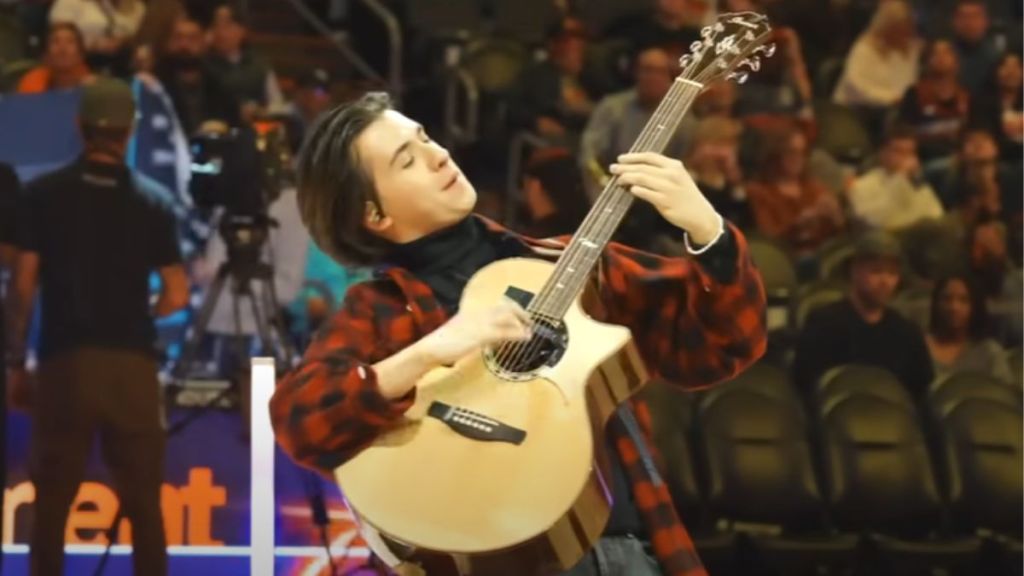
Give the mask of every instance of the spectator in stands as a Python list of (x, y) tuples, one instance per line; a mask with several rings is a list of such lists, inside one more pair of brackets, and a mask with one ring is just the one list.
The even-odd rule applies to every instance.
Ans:
[[(598, 173), (603, 174), (618, 155), (629, 151), (653, 113), (671, 87), (677, 67), (675, 62), (664, 49), (653, 47), (641, 52), (636, 58), (634, 67), (635, 83), (633, 88), (607, 96), (600, 101), (588, 121), (581, 137), (579, 149), (581, 167), (587, 176), (587, 186), (592, 198), (602, 187)], [(666, 146), (665, 155), (681, 159), (683, 151), (682, 136), (678, 133)]]
[(1008, 230), (1003, 222), (991, 218), (977, 221), (967, 232), (969, 270), (986, 299), (988, 307), (998, 321), (996, 326), (1001, 339), (1008, 344), (1016, 345), (1020, 343), (1024, 326), (1024, 281), (1021, 269), (1012, 263), (1009, 253)]
[(798, 338), (794, 363), (794, 380), (806, 392), (813, 390), (821, 376), (830, 368), (853, 363), (877, 366), (892, 371), (915, 397), (922, 397), (933, 378), (932, 361), (921, 329), (889, 307), (900, 281), (901, 255), (899, 242), (886, 231), (871, 231), (859, 238), (849, 264), (850, 290), (847, 299), (816, 309), (812, 312)]
[(964, 371), (988, 374), (1007, 383), (1012, 381), (1011, 371), (1002, 347), (990, 337), (988, 312), (984, 296), (967, 275), (954, 275), (943, 278), (935, 284), (932, 297), (929, 327), (926, 339), (937, 378)]
[(720, 80), (707, 85), (694, 102), (691, 111), (686, 115), (701, 118), (712, 116), (722, 116), (731, 117), (735, 116), (738, 97), (736, 85), (733, 81), (725, 80)]
[[(1019, 206), (1020, 186), (1013, 187), (1014, 176), (1011, 170), (999, 164), (999, 150), (994, 135), (983, 128), (971, 128), (962, 135), (956, 156), (931, 162), (925, 168), (924, 175), (947, 210), (954, 208), (964, 199), (963, 192), (967, 190), (970, 182), (994, 180), (1004, 195), (1003, 201), (1008, 207)], [(1019, 197), (1014, 200), (1008, 196)]]
[(770, 58), (762, 58), (760, 71), (751, 74), (748, 81), (738, 88), (737, 114), (742, 117), (748, 126), (763, 129), (776, 125), (781, 117), (786, 123), (795, 116), (808, 124), (813, 121), (812, 86), (802, 53), (800, 38), (792, 28), (779, 28), (773, 32), (773, 40), (776, 46), (776, 54)]
[(868, 29), (857, 40), (848, 55), (843, 72), (833, 94), (834, 102), (855, 108), (862, 116), (873, 138), (877, 140), (881, 134), (887, 110), (901, 100), (907, 89), (917, 80), (921, 41), (916, 35), (911, 7), (903, 0), (889, 0), (879, 3)]
[(49, 17), (51, 23), (68, 22), (76, 24), (82, 32), (87, 59), (94, 69), (120, 74), (127, 73), (132, 53), (132, 43), (146, 10), (146, 4), (141, 0), (56, 0), (53, 4)]
[(927, 182), (923, 179), (920, 162), (917, 156), (917, 144), (913, 129), (895, 126), (888, 134), (879, 155), (879, 166), (856, 179), (848, 194), (850, 209), (855, 218), (867, 226), (895, 231), (914, 224), (922, 220), (940, 218), (943, 213), (942, 205)]
[(586, 35), (581, 23), (573, 19), (565, 19), (554, 26), (548, 36), (548, 58), (526, 70), (512, 98), (514, 104), (509, 116), (512, 122), (522, 128), (531, 130), (552, 141), (574, 144), (593, 109), (593, 97), (582, 79), (585, 52), (587, 44)]
[(246, 28), (230, 5), (225, 4), (217, 7), (209, 30), (210, 52), (207, 57), (207, 62), (211, 70), (221, 81), (232, 97), (241, 105), (244, 117), (250, 118), (257, 114), (283, 112), (285, 108), (285, 102), (275, 74), (269, 65), (245, 45)]
[(196, 21), (183, 15), (175, 21), (165, 49), (157, 62), (157, 76), (170, 96), (182, 125), (187, 135), (192, 135), (201, 124), (209, 120), (219, 120), (235, 126), (239, 121), (239, 106), (214, 73), (204, 65), (203, 59), (205, 48), (202, 29)]
[(708, 0), (656, 0), (653, 11), (644, 12), (642, 16), (630, 18), (612, 24), (604, 36), (612, 38), (622, 38), (628, 41), (635, 54), (652, 46), (661, 47), (673, 53), (687, 53), (692, 42), (700, 38), (700, 28), (704, 23), (713, 3)]
[(981, 88), (985, 80), (997, 64), (1004, 49), (1001, 41), (991, 34), (988, 8), (984, 0), (959, 0), (953, 12), (951, 29), (955, 46), (959, 54), (961, 83), (969, 91), (973, 93)]
[(587, 213), (590, 205), (583, 183), (582, 176), (574, 158), (568, 150), (557, 148), (539, 150), (525, 168), (523, 180), (523, 201), (527, 218), (523, 230), (529, 237), (546, 238), (574, 233), (579, 227)]
[(84, 59), (84, 46), (81, 33), (74, 23), (56, 23), (50, 26), (47, 36), (45, 53), (42, 64), (28, 71), (20, 80), (16, 92), (24, 94), (79, 87), (92, 78), (92, 74)]
[[(33, 181), (18, 208), (17, 258), (9, 303), (7, 364), (11, 387), (27, 387), (26, 358), (28, 326), (38, 285), (42, 319), (38, 377), (32, 388), (32, 480), (36, 491), (29, 574), (62, 574), (65, 529), (70, 509), (84, 477), (86, 458), (99, 434), (125, 516), (132, 524), (134, 574), (167, 575), (167, 553), (160, 501), (165, 440), (156, 360), (154, 317), (169, 315), (187, 304), (187, 279), (181, 263), (173, 217), (138, 193), (122, 160), (135, 118), (131, 87), (117, 80), (101, 79), (83, 89), (78, 118), (85, 142), (82, 156), (64, 168)], [(150, 302), (149, 277), (158, 271), (163, 289), (155, 305)]]
[(755, 178), (747, 184), (746, 189), (755, 224), (760, 232), (770, 237), (782, 240), (801, 258), (810, 257), (817, 248), (844, 229), (844, 216), (836, 194), (811, 175), (808, 169), (809, 143), (803, 132), (793, 125), (771, 133), (763, 144), (762, 155)]
[(969, 240), (969, 233), (979, 223), (1000, 220), (1003, 214), (1002, 195), (999, 183), (992, 171), (972, 171), (961, 183), (956, 195), (961, 199), (954, 209), (949, 211), (942, 221), (947, 234), (955, 241), (962, 245), (966, 245)]
[(331, 78), (328, 72), (321, 68), (315, 68), (306, 71), (299, 76), (290, 106), (289, 123), (289, 138), (295, 151), (298, 151), (306, 133), (312, 128), (316, 120), (333, 105), (333, 99), (331, 93)]
[(153, 72), (158, 58), (167, 45), (170, 36), (177, 20), (186, 14), (184, 6), (180, 0), (160, 0), (149, 2), (145, 13), (140, 23), (134, 40), (133, 67), (135, 71)]
[(976, 106), (972, 106), (972, 114), (976, 119), (978, 125), (986, 127), (991, 133), (997, 135), (1002, 161), (1011, 164), (1020, 164), (1024, 155), (1024, 91), (1024, 75), (1021, 56), (1016, 53), (1008, 52), (1003, 54), (981, 91), (975, 95)]
[(743, 186), (744, 178), (739, 163), (739, 140), (743, 128), (739, 122), (727, 117), (713, 116), (700, 120), (685, 155), (684, 163), (705, 196), (722, 216), (739, 227), (745, 229), (753, 224), (752, 217)]
[(900, 120), (916, 129), (920, 159), (925, 162), (952, 154), (955, 150), (961, 133), (967, 123), (971, 107), (971, 98), (967, 90), (960, 84), (958, 76), (958, 56), (952, 43), (947, 40), (937, 40), (930, 43), (923, 56), (923, 71), (921, 79), (905, 93), (901, 104), (899, 114)]

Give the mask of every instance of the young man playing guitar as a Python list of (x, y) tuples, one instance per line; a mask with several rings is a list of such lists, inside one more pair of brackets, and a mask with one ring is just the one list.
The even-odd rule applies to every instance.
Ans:
[[(485, 265), (510, 257), (549, 257), (566, 242), (526, 239), (472, 213), (477, 194), (445, 149), (429, 138), (421, 125), (391, 108), (385, 95), (371, 94), (327, 114), (310, 137), (299, 168), (299, 200), (302, 216), (319, 246), (343, 263), (375, 267), (375, 279), (351, 287), (340, 310), (309, 347), (300, 366), (281, 380), (270, 405), (278, 442), (301, 464), (329, 472), (350, 460), (403, 419), (416, 397), (421, 376), (440, 366), (448, 366), (481, 349), (530, 338), (535, 318), (512, 301), (460, 312), (460, 298), (468, 280)], [(623, 155), (609, 170), (636, 197), (651, 203), (667, 221), (677, 226), (690, 257), (665, 258), (609, 243), (598, 264), (598, 291), (604, 310), (599, 320), (628, 327), (649, 372), (688, 391), (731, 378), (758, 359), (765, 349), (764, 290), (741, 233), (717, 214), (679, 162), (651, 152)], [(654, 465), (644, 437), (650, 428), (647, 407), (635, 400), (610, 419), (604, 440), (610, 448), (611, 515), (596, 545), (567, 575), (694, 576), (705, 572)]]

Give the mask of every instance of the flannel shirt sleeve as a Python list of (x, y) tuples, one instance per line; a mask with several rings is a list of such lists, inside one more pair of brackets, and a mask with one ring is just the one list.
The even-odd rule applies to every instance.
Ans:
[(406, 396), (396, 400), (387, 399), (380, 392), (372, 364), (386, 354), (378, 348), (388, 335), (378, 334), (372, 311), (384, 308), (374, 304), (372, 289), (357, 284), (349, 290), (342, 308), (319, 333), (307, 349), (300, 364), (280, 380), (270, 403), (271, 418), (277, 440), (285, 452), (300, 464), (324, 471), (330, 471), (347, 461), (370, 443), (387, 427), (397, 421), (413, 402), (415, 389)]
[(726, 232), (718, 241), (723, 243), (696, 257), (666, 258), (612, 243), (606, 252), (600, 279), (602, 299), (606, 308), (606, 321), (630, 327), (635, 342), (650, 371), (665, 380), (688, 389), (706, 387), (735, 376), (758, 359), (766, 350), (765, 293), (760, 275), (751, 261), (745, 237), (730, 223)]

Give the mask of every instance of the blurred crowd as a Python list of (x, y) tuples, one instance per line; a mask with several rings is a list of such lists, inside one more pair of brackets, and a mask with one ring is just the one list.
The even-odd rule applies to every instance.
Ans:
[[(865, 232), (884, 231), (899, 245), (892, 288), (879, 292), (880, 304), (900, 312), (919, 332), (936, 370), (943, 373), (963, 365), (1013, 379), (1004, 353), (1021, 345), (1022, 147), (1024, 140), (1020, 3), (995, 0), (655, 0), (647, 1), (546, 0), (521, 3), (532, 19), (527, 33), (506, 34), (509, 1), (431, 2), (429, 18), (417, 2), (386, 1), (403, 27), (403, 106), (449, 146), (481, 192), (480, 211), (528, 234), (545, 237), (574, 232), (605, 183), (604, 167), (630, 148), (677, 75), (686, 74), (678, 62), (721, 13), (755, 11), (769, 16), (776, 51), (744, 84), (722, 79), (707, 85), (680, 123), (665, 152), (683, 162), (716, 208), (750, 237), (772, 299), (773, 357), (788, 366), (800, 352), (800, 333), (814, 308), (857, 289), (857, 276), (845, 264)], [(163, 153), (134, 158), (132, 168), (155, 181), (182, 221), (193, 284), (205, 287), (224, 256), (208, 217), (198, 224), (189, 191), (190, 137), (210, 121), (238, 127), (271, 119), (286, 127), (293, 154), (301, 153), (302, 135), (320, 114), (363, 86), (354, 77), (319, 68), (275, 70), (272, 56), (254, 49), (248, 15), (235, 4), (169, 0), (35, 0), (0, 3), (5, 29), (18, 30), (0, 48), (0, 89), (22, 95), (77, 88), (99, 75), (119, 76), (134, 83), (140, 120), (133, 139)], [(367, 271), (341, 268), (311, 244), (296, 215), (291, 183), (270, 209), (281, 225), (274, 229), (266, 254), (276, 256), (278, 304), (292, 311), (299, 343)], [(680, 236), (649, 207), (637, 204), (626, 217), (618, 240), (656, 252), (681, 254)], [(309, 3), (331, 26), (348, 29), (355, 46), (374, 64), (380, 34), (343, 0)], [(479, 120), (470, 133), (454, 130), (444, 104), (454, 76), (474, 86), (470, 103)], [(980, 345), (1000, 362), (966, 361)]]

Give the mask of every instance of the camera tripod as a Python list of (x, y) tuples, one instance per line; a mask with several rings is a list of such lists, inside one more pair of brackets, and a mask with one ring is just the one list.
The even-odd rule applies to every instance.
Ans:
[[(234, 357), (238, 364), (249, 355), (244, 342), (246, 335), (242, 327), (242, 301), (247, 299), (262, 355), (273, 355), (281, 367), (290, 367), (295, 354), (280, 313), (274, 282), (274, 267), (260, 258), (261, 249), (268, 236), (269, 222), (255, 225), (247, 221), (242, 223), (226, 218), (220, 232), (227, 247), (227, 260), (220, 265), (183, 347), (183, 351), (172, 373), (176, 381), (180, 382), (187, 377), (196, 359), (203, 337), (207, 334), (209, 323), (227, 286), (230, 290), (234, 331), (232, 343)], [(258, 292), (253, 289), (257, 283), (262, 288)], [(232, 374), (232, 388), (236, 385)]]

